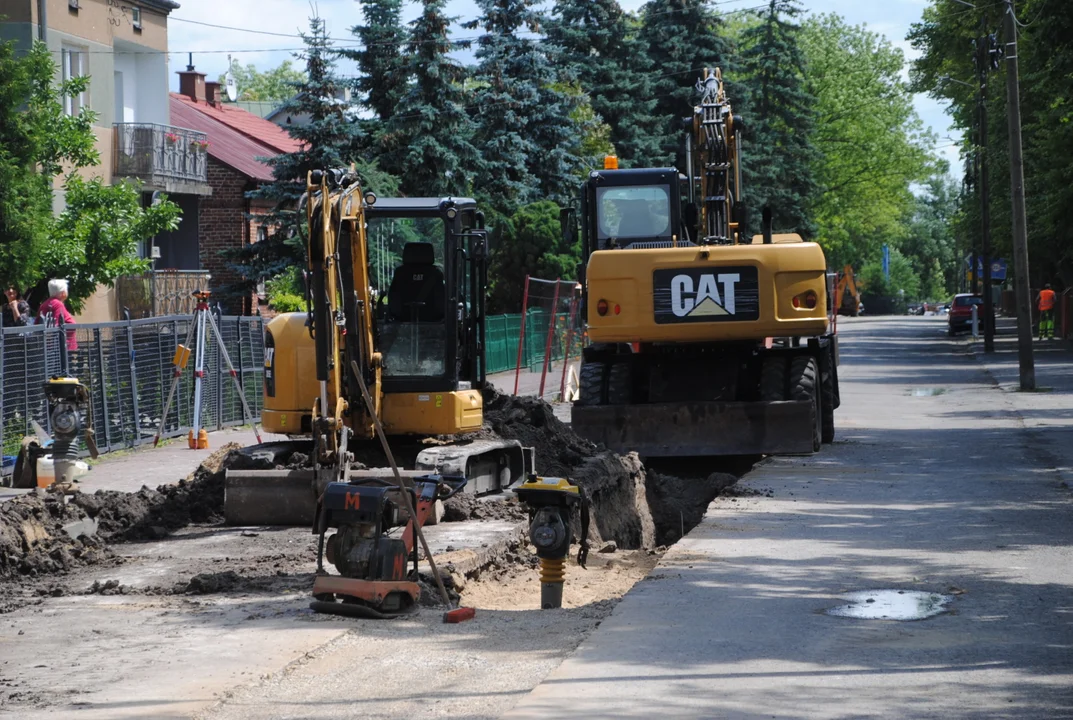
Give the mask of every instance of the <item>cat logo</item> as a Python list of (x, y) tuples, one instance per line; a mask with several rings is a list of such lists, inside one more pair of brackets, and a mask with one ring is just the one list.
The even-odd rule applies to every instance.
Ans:
[[(715, 274), (705, 273), (700, 276), (698, 287), (694, 291), (694, 280), (690, 275), (680, 274), (671, 279), (671, 289), (672, 311), (677, 317), (734, 315), (736, 307), (735, 285), (741, 280), (739, 273), (727, 273)], [(722, 296), (718, 289), (722, 286)]]
[(748, 266), (720, 267), (701, 266), (688, 268), (655, 270), (653, 276), (653, 298), (655, 319), (657, 323), (733, 322), (759, 319), (759, 289), (757, 268)]

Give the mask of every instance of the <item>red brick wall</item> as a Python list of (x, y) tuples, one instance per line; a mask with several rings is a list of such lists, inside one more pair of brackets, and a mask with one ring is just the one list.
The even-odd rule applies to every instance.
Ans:
[[(246, 215), (266, 213), (269, 208), (257, 205), (251, 206), (244, 195), (255, 186), (247, 177), (210, 156), (208, 160), (208, 180), (213, 192), (212, 196), (201, 198), (199, 217), (199, 250), (201, 267), (212, 274), (211, 286), (214, 292), (222, 286), (231, 284), (241, 279), (238, 275), (228, 268), (229, 261), (221, 255), (222, 251), (240, 248), (256, 240), (256, 223), (249, 220)], [(219, 299), (226, 313), (249, 314), (256, 309), (256, 294), (244, 301)]]

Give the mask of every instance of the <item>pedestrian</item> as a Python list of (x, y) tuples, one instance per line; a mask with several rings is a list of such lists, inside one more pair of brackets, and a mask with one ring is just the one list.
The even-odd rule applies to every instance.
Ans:
[(29, 304), (23, 299), (20, 292), (13, 286), (8, 286), (5, 291), (5, 302), (0, 320), (1, 327), (19, 327), (32, 324), (33, 318)]
[(1045, 288), (1038, 293), (1038, 308), (1040, 312), (1039, 339), (1054, 338), (1054, 308), (1056, 301), (1056, 294), (1051, 288), (1051, 284), (1045, 284)]
[[(50, 298), (41, 304), (39, 311), (39, 317), (47, 326), (74, 325), (75, 319), (64, 304), (68, 297), (68, 281), (64, 279), (51, 279), (48, 284)], [(66, 345), (68, 352), (77, 351), (77, 340), (75, 331), (72, 327), (66, 331)]]

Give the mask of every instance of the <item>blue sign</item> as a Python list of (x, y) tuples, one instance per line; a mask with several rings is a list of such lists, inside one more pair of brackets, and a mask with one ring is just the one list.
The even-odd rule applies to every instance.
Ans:
[(884, 244), (882, 250), (882, 270), (885, 280), (889, 282), (890, 278), (890, 250), (889, 245)]
[[(1006, 259), (998, 258), (992, 258), (991, 263), (991, 276), (993, 282), (1004, 282), (1007, 278), (1008, 267)], [(982, 258), (977, 256), (977, 272), (978, 278), (982, 279), (984, 270)], [(971, 271), (971, 255), (966, 261), (966, 268)]]

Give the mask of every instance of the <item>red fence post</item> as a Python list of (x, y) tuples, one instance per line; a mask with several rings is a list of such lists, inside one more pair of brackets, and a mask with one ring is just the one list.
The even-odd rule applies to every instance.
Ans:
[(514, 388), (514, 395), (518, 395), (520, 370), (522, 360), (524, 337), (525, 339), (525, 328), (530, 275), (526, 275), (523, 296), (523, 301), (520, 324), (520, 329), (517, 358), (515, 383)]
[(560, 277), (555, 280), (555, 288), (553, 296), (553, 300), (544, 356), (540, 383), (538, 397), (542, 399), (544, 392), (547, 369), (549, 362), (553, 335), (555, 328), (557, 303), (559, 295)]

